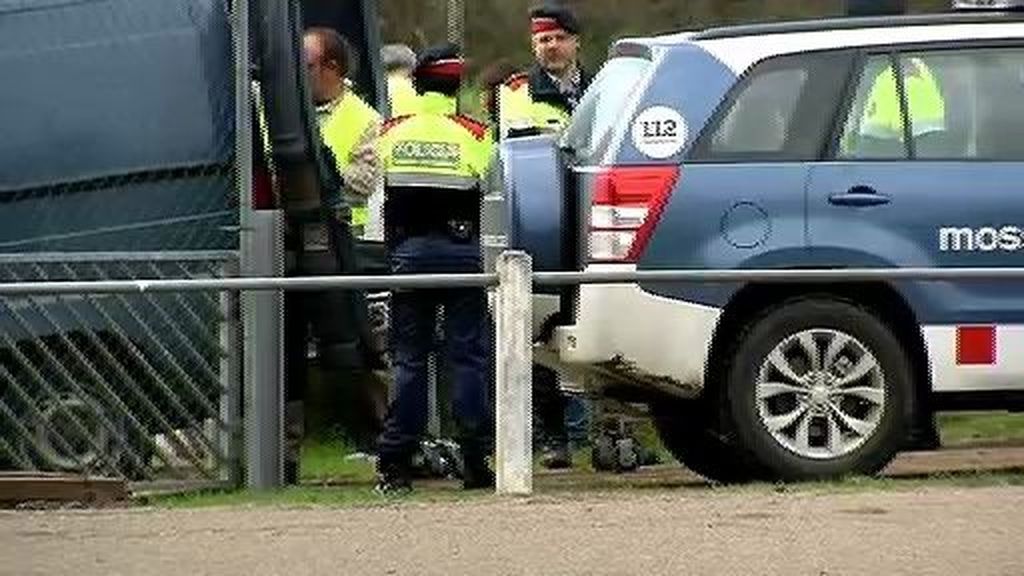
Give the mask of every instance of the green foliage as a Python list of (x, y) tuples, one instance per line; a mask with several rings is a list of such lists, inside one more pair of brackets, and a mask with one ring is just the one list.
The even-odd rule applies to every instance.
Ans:
[[(696, 29), (722, 24), (829, 17), (841, 15), (845, 4), (843, 0), (563, 0), (559, 2), (574, 8), (583, 29), (580, 39), (582, 60), (588, 69), (596, 70), (603, 61), (611, 42), (624, 37)], [(501, 57), (525, 68), (532, 60), (527, 17), (528, 9), (539, 0), (462, 0), (465, 12), (463, 43), (469, 63), (469, 76), (474, 79), (484, 67)], [(380, 0), (381, 30), (384, 42), (403, 42), (418, 51), (429, 45), (445, 41), (448, 33), (446, 12), (449, 0)], [(910, 0), (910, 11), (915, 12), (946, 11), (952, 0)]]

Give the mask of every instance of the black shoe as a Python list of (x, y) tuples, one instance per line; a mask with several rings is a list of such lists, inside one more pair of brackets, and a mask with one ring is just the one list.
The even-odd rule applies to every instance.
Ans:
[(298, 485), (299, 483), (299, 463), (292, 460), (286, 460), (284, 463), (283, 479), (285, 485), (289, 486)]
[(489, 468), (485, 462), (479, 462), (465, 467), (463, 474), (463, 489), (467, 490), (488, 489), (493, 490), (496, 484), (494, 472)]
[(566, 469), (572, 467), (572, 456), (567, 444), (560, 444), (549, 445), (544, 449), (541, 460), (542, 466), (548, 469)]
[(393, 464), (383, 464), (379, 467), (375, 492), (381, 495), (397, 495), (410, 492), (412, 488), (411, 474), (408, 466), (397, 465)]

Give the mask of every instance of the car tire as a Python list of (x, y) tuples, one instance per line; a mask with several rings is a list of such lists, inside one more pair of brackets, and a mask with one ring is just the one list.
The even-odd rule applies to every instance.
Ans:
[(651, 414), (655, 428), (663, 445), (685, 467), (708, 480), (718, 483), (729, 484), (746, 482), (760, 477), (756, 467), (742, 460), (736, 449), (725, 441), (710, 416), (715, 411), (704, 399), (688, 400), (664, 399), (651, 404)]
[(723, 410), (730, 430), (734, 432), (748, 462), (766, 469), (774, 479), (788, 481), (831, 479), (848, 475), (873, 475), (886, 466), (902, 446), (913, 414), (913, 380), (909, 356), (890, 326), (874, 313), (851, 302), (822, 296), (791, 301), (766, 312), (744, 330), (733, 353), (726, 379)]

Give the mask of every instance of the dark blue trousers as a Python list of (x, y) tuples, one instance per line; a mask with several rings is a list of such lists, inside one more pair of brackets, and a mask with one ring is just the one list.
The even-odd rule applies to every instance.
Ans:
[[(490, 366), (489, 321), (485, 290), (481, 288), (464, 289), (424, 289), (395, 291), (391, 297), (391, 340), (396, 388), (379, 443), (379, 456), (382, 461), (407, 462), (426, 428), (428, 400), (428, 356), (433, 346), (438, 307), (443, 306), (445, 353), (453, 372), (453, 415), (459, 431), (463, 452), (466, 457), (480, 458), (489, 451), (492, 420), (489, 397)], [(391, 271), (396, 274), (427, 273), (472, 273), (482, 271), (479, 241), (457, 242), (443, 235), (411, 237), (390, 250)]]

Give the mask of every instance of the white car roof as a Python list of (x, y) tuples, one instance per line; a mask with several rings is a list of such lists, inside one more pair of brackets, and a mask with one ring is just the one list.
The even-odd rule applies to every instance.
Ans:
[(857, 48), (884, 45), (964, 40), (1007, 39), (1024, 39), (1024, 21), (1011, 20), (1004, 22), (948, 24), (932, 24), (820, 30), (731, 36), (719, 38), (701, 39), (700, 35), (678, 39), (696, 44), (713, 55), (737, 73), (741, 73), (755, 63), (766, 58), (780, 55), (829, 49)]

